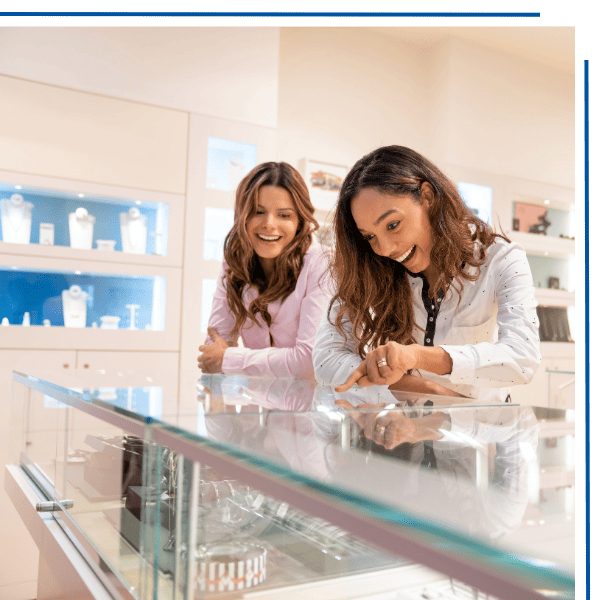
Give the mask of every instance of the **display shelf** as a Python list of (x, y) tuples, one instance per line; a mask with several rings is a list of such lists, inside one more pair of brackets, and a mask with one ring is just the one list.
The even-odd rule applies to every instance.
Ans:
[(553, 258), (566, 259), (575, 254), (575, 240), (566, 238), (551, 237), (540, 234), (527, 233), (512, 230), (508, 235), (509, 239), (521, 245), (528, 254), (539, 256), (548, 256)]
[(39, 257), (48, 257), (58, 259), (72, 259), (76, 257), (80, 261), (107, 262), (134, 265), (155, 266), (160, 267), (178, 266), (167, 256), (163, 256), (147, 254), (135, 254), (113, 251), (106, 251), (95, 249), (75, 249), (68, 246), (42, 246), (38, 244), (15, 244), (0, 241), (0, 256), (4, 255), (4, 262), (10, 261), (12, 256), (28, 256), (35, 260)]
[[(66, 259), (36, 258), (33, 268), (30, 257), (13, 255), (9, 264), (0, 267), (1, 292), (0, 297), (0, 318), (8, 317), (10, 326), (0, 326), (0, 348), (80, 349), (157, 350), (178, 351), (181, 277), (181, 269), (175, 268), (100, 262), (91, 262), (83, 265), (80, 261)], [(65, 328), (63, 304), (63, 292), (68, 290), (75, 285), (86, 295), (80, 296), (76, 316)], [(117, 329), (108, 329), (111, 319), (100, 319), (107, 316), (118, 317)], [(29, 312), (30, 326), (22, 326), (24, 312)], [(134, 326), (140, 329), (130, 329), (132, 309), (134, 312)], [(82, 309), (85, 314), (85, 328), (83, 322)], [(91, 328), (94, 321), (98, 328)], [(127, 305), (137, 305), (134, 309)]]
[(564, 290), (560, 290), (536, 287), (535, 290), (535, 296), (539, 306), (559, 306), (566, 307), (575, 306), (575, 292), (571, 292)]
[(512, 229), (519, 232), (538, 234), (542, 232), (548, 237), (554, 239), (564, 239), (572, 235), (574, 214), (572, 204), (546, 197), (531, 196), (518, 193), (512, 194)]
[[(4, 205), (2, 228), (0, 235), (0, 254), (17, 254), (35, 257), (48, 256), (59, 258), (76, 257), (83, 260), (117, 262), (152, 265), (181, 266), (183, 242), (176, 230), (183, 219), (184, 196), (144, 190), (138, 190), (0, 171), (0, 198)], [(11, 200), (15, 194), (23, 199), (22, 205), (28, 204), (30, 215), (30, 236), (17, 237), (15, 227), (23, 225), (21, 212), (17, 211), (12, 221), (8, 218)], [(79, 220), (74, 216), (87, 213), (92, 222), (86, 225), (88, 235), (80, 239), (75, 238)], [(42, 231), (42, 227), (49, 224), (52, 228)]]

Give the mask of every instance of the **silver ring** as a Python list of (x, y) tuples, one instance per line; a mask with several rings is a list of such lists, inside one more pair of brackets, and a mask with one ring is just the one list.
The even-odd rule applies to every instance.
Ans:
[(383, 437), (385, 436), (386, 426), (383, 426), (381, 425), (377, 427), (377, 433)]
[(387, 360), (384, 358), (381, 359), (377, 361), (377, 366), (379, 367), (388, 365), (387, 364)]

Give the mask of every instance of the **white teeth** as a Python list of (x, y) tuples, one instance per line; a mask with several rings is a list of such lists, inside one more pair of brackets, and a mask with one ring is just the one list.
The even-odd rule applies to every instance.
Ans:
[(409, 256), (412, 251), (414, 247), (413, 245), (404, 255), (403, 255), (397, 258), (396, 261), (398, 262), (402, 262)]
[(276, 240), (280, 239), (281, 236), (267, 236), (259, 234), (258, 233), (258, 237), (266, 241), (276, 241)]

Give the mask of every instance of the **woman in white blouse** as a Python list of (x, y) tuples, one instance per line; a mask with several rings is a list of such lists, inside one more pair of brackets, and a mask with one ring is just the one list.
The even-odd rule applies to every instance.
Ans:
[(509, 401), (509, 385), (529, 383), (541, 359), (533, 281), (524, 250), (501, 235), (495, 233), (466, 206), (453, 183), (432, 163), (413, 150), (398, 145), (376, 149), (356, 163), (343, 182), (334, 219), (336, 244), (332, 273), (337, 290), (317, 332), (312, 356), (316, 379), (344, 391), (351, 386), (385, 385), (397, 390), (419, 390), (459, 394), (485, 401)]

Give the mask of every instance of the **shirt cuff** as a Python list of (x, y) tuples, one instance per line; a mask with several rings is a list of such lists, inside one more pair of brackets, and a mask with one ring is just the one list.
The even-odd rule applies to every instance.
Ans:
[(451, 346), (441, 345), (440, 347), (446, 351), (450, 356), (452, 360), (452, 370), (448, 377), (451, 382), (455, 384), (472, 384), (475, 378), (474, 374), (475, 370), (474, 366), (475, 362), (469, 347), (467, 346)]
[(245, 348), (235, 347), (230, 347), (225, 350), (222, 363), (222, 371), (226, 374), (239, 372), (243, 370)]

